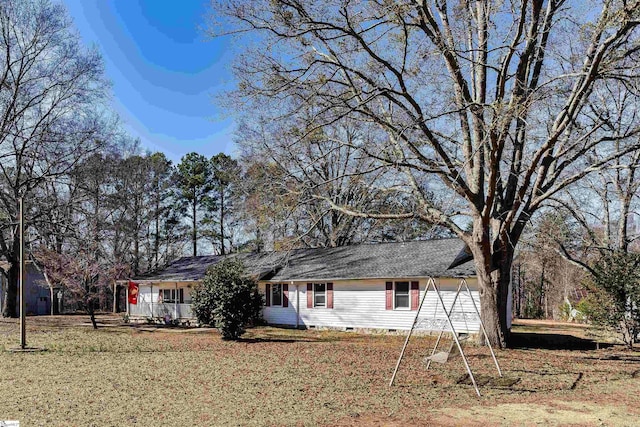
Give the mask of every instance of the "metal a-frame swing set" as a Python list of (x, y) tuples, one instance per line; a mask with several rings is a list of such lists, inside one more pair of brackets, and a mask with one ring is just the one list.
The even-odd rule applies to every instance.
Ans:
[[(470, 366), (466, 357), (461, 343), (469, 337), (468, 331), (465, 333), (459, 334), (454, 327), (452, 319), (456, 303), (459, 299), (460, 294), (463, 289), (470, 299), (474, 309), (474, 318), (478, 320), (480, 327), (482, 333), (488, 346), (499, 376), (502, 377), (502, 373), (493, 349), (490, 343), (477, 306), (465, 278), (461, 278), (451, 307), (447, 310), (441, 294), (434, 278), (429, 278), (422, 297), (411, 328), (408, 333), (390, 381), (389, 386), (393, 385), (399, 368), (409, 341), (414, 330), (418, 324), (418, 319), (430, 288), (432, 288), (437, 297), (431, 325), (439, 327), (440, 333), (437, 339), (430, 356), (425, 357), (426, 369), (429, 369), (431, 362), (445, 363), (454, 349), (454, 342), (460, 354), (478, 397), (482, 396), (481, 395)], [(445, 332), (452, 333), (453, 341), (448, 351), (435, 352)], [(445, 315), (445, 319), (438, 319), (436, 318), (440, 304)], [(461, 302), (462, 318), (466, 322), (466, 316)]]

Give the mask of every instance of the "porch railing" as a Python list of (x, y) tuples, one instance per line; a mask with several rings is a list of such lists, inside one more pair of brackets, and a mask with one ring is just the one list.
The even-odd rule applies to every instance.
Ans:
[(172, 320), (179, 319), (189, 319), (193, 318), (191, 307), (191, 304), (159, 303), (151, 303), (138, 301), (138, 304), (129, 304), (129, 313), (131, 316), (152, 318), (160, 318), (164, 319), (167, 314)]

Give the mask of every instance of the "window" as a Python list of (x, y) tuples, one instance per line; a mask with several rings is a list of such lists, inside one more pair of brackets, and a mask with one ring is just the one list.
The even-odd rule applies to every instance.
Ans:
[(281, 284), (272, 284), (271, 287), (271, 305), (274, 306), (281, 306), (282, 304), (282, 288)]
[(410, 306), (409, 286), (409, 282), (395, 282), (394, 305), (395, 309), (402, 308), (409, 308)]
[[(163, 303), (177, 303), (175, 302), (183, 303), (184, 299), (184, 289), (161, 289), (161, 298)], [(178, 300), (175, 299), (178, 298)]]
[(162, 292), (161, 296), (162, 302), (166, 303), (170, 303), (175, 301), (175, 289), (163, 289)]
[(326, 307), (326, 284), (322, 283), (316, 283), (313, 285), (314, 297), (314, 307)]
[(334, 307), (334, 290), (333, 283), (329, 282), (330, 283), (307, 283), (307, 290), (306, 294), (307, 300), (307, 308), (311, 309), (315, 307), (333, 309)]

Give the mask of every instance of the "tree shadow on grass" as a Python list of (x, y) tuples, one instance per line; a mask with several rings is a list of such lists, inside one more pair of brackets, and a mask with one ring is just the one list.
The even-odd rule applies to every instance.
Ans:
[(313, 337), (301, 336), (297, 337), (277, 336), (270, 336), (266, 335), (261, 337), (242, 337), (237, 340), (237, 342), (252, 344), (255, 343), (321, 343), (341, 341), (338, 337)]
[(600, 342), (600, 343), (590, 339), (580, 338), (572, 335), (564, 334), (533, 333), (527, 332), (511, 332), (511, 339), (509, 347), (515, 349), (536, 349), (559, 350), (595, 350), (598, 348), (605, 348), (612, 347), (613, 344)]
[(307, 343), (312, 342), (316, 342), (316, 340), (300, 339), (275, 338), (242, 338), (242, 337), (237, 340), (238, 343), (254, 344), (257, 343), (291, 343), (302, 342)]

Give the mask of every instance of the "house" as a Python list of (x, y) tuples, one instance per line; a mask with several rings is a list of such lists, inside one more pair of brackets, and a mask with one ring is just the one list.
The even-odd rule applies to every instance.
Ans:
[[(334, 248), (299, 249), (286, 252), (244, 253), (220, 256), (181, 257), (163, 270), (151, 275), (133, 278), (138, 285), (138, 304), (128, 304), (128, 312), (132, 318), (154, 318), (191, 319), (191, 289), (202, 280), (208, 267), (227, 257), (239, 258), (248, 270), (258, 281), (259, 290), (264, 297), (263, 317), (268, 324), (296, 327), (326, 327), (346, 329), (361, 329), (407, 330), (411, 327), (428, 281), (432, 278), (436, 280), (446, 307), (451, 306), (461, 279), (465, 279), (478, 309), (479, 301), (474, 266), (468, 257), (460, 256), (465, 245), (458, 238), (398, 243), (365, 244)], [(479, 325), (473, 302), (469, 296), (461, 294), (457, 300), (454, 325), (458, 331), (478, 331)], [(436, 316), (437, 295), (431, 291), (425, 301), (420, 316)], [(439, 308), (440, 317), (444, 312)]]

